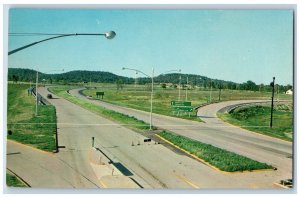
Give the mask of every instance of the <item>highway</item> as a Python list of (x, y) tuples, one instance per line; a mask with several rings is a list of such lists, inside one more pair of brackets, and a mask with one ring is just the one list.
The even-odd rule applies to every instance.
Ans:
[[(270, 164), (278, 169), (274, 175), (274, 182), (286, 178), (292, 178), (292, 153), (293, 155), (292, 143), (275, 138), (259, 134), (242, 129), (226, 123), (216, 117), (216, 112), (226, 106), (242, 103), (255, 102), (262, 102), (260, 101), (244, 100), (246, 101), (232, 101), (213, 104), (200, 108), (197, 114), (205, 123), (181, 119), (157, 114), (153, 114), (153, 125), (173, 132), (185, 136), (198, 140), (202, 142), (211, 144), (218, 147), (249, 157), (256, 160)], [(147, 112), (119, 106), (97, 100), (91, 100), (81, 95), (79, 92), (83, 88), (79, 89), (70, 90), (70, 94), (90, 102), (118, 112), (120, 112), (132, 116), (149, 123), (149, 112)]]
[[(52, 155), (53, 161), (59, 161), (60, 166), (54, 166), (51, 170), (52, 173), (59, 173), (60, 175), (49, 177), (55, 184), (57, 177), (60, 183), (66, 183), (65, 188), (111, 188), (103, 179), (102, 182), (93, 168), (93, 164), (90, 159), (90, 154), (92, 143), (91, 138), (95, 136), (95, 146), (108, 156), (114, 163), (119, 164), (125, 168), (124, 174), (136, 182), (142, 188), (150, 189), (154, 188), (183, 189), (272, 189), (277, 187), (273, 184), (281, 179), (291, 178), (292, 166), (291, 168), (292, 160), (286, 157), (289, 152), (290, 143), (263, 136), (259, 136), (255, 134), (240, 132), (239, 137), (233, 137), (231, 142), (229, 136), (238, 132), (233, 130), (232, 134), (226, 131), (233, 128), (225, 128), (215, 127), (211, 128), (205, 123), (193, 122), (165, 116), (154, 115), (154, 125), (158, 125), (174, 132), (191, 137), (206, 142), (212, 141), (216, 145), (220, 145), (233, 150), (240, 149), (239, 153), (244, 153), (249, 150), (250, 156), (253, 152), (251, 151), (255, 146), (269, 142), (270, 146), (266, 145), (257, 147), (255, 151), (262, 152), (256, 154), (254, 159), (261, 159), (260, 161), (270, 163), (278, 167), (277, 171), (250, 172), (229, 174), (214, 170), (210, 167), (179, 152), (175, 152), (161, 144), (155, 144), (155, 142), (143, 143), (144, 136), (133, 131), (121, 125), (104, 118), (52, 94), (54, 98), (48, 101), (56, 107), (57, 115), (59, 152)], [(70, 93), (99, 105), (106, 105), (115, 110), (121, 111), (125, 111), (129, 114), (135, 114), (148, 120), (149, 113), (121, 107), (87, 99), (79, 95), (77, 90), (71, 90)], [(30, 181), (35, 181), (33, 187), (39, 187), (48, 188), (51, 182), (39, 182), (39, 180), (45, 181), (45, 176), (42, 172), (38, 175), (31, 175), (23, 171), (22, 174)], [(41, 87), (38, 92), (45, 97), (49, 93), (46, 88)], [(17, 160), (17, 154), (12, 158), (8, 158), (8, 164), (14, 164), (14, 161), (9, 160)], [(22, 170), (19, 165), (14, 171), (18, 174)], [(278, 143), (281, 146), (277, 149), (270, 147)], [(238, 145), (232, 145), (233, 141)], [(215, 135), (222, 133), (226, 135)], [(140, 141), (140, 145), (136, 144)]]

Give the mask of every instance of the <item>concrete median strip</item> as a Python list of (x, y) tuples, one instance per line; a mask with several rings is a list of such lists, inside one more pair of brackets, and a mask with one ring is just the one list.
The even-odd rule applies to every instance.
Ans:
[(126, 176), (112, 163), (110, 159), (109, 159), (95, 148), (91, 148), (90, 151), (89, 157), (91, 166), (101, 185), (105, 188), (140, 188), (131, 178)]

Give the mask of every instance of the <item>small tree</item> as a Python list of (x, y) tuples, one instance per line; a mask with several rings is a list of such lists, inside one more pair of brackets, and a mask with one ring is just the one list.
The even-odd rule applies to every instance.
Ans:
[(122, 89), (121, 90), (123, 89), (123, 84), (124, 84), (122, 80), (123, 79), (118, 79), (116, 83), (117, 87), (117, 91), (118, 90)]
[(13, 82), (16, 83), (18, 82), (19, 77), (17, 75), (13, 75), (12, 78), (13, 78)]
[(162, 83), (161, 86), (163, 89), (166, 89), (166, 83)]

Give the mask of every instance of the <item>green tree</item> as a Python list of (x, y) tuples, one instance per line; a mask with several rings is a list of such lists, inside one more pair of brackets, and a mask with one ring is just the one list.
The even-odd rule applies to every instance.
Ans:
[(13, 75), (12, 78), (13, 78), (13, 82), (16, 83), (18, 82), (19, 78), (17, 75)]
[(118, 79), (116, 83), (117, 87), (117, 90), (122, 90), (124, 85), (123, 80), (122, 79)]

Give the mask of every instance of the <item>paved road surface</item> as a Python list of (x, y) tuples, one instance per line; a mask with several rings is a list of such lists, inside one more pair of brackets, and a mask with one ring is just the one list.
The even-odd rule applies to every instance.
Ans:
[[(240, 103), (251, 102), (249, 101), (230, 101), (232, 102), (216, 103), (199, 109), (198, 115), (206, 122), (204, 123), (196, 122), (155, 114), (153, 114), (153, 125), (160, 127), (185, 136), (229, 150), (249, 157), (259, 161), (268, 163), (278, 168), (277, 175), (274, 175), (274, 181), (287, 178), (292, 178), (292, 143), (278, 139), (251, 132), (225, 123), (216, 117), (216, 112), (220, 109), (226, 106)], [(97, 100), (91, 100), (79, 94), (79, 92), (77, 92), (83, 88), (79, 89), (70, 90), (70, 94), (95, 104), (103, 106), (103, 107), (129, 115), (134, 116), (139, 119), (149, 122), (149, 113), (142, 111), (124, 107), (122, 107)]]
[[(106, 186), (97, 179), (89, 160), (89, 152), (91, 145), (91, 137), (95, 137), (96, 140), (95, 145), (109, 156), (115, 163), (119, 163), (128, 169), (127, 174), (140, 184), (144, 188), (211, 188), (215, 189), (226, 188), (274, 188), (273, 182), (284, 176), (282, 170), (246, 173), (229, 174), (225, 174), (215, 170), (197, 161), (186, 156), (174, 152), (160, 144), (148, 143), (141, 143), (144, 137), (120, 125), (110, 121), (86, 110), (54, 95), (54, 99), (49, 101), (56, 106), (58, 121), (59, 146), (65, 146), (54, 156), (67, 166), (64, 168), (54, 166), (52, 171), (57, 175), (68, 175), (68, 177), (63, 177), (67, 183), (71, 183), (72, 187), (81, 188), (96, 188)], [(37, 179), (37, 181), (45, 179), (42, 171), (37, 175), (27, 174), (28, 180)], [(179, 130), (187, 132), (196, 131), (188, 126), (184, 126), (183, 130)], [(46, 96), (48, 92), (45, 88), (40, 88), (40, 94)], [(141, 146), (131, 146), (133, 140), (136, 144), (139, 139)], [(57, 179), (54, 177), (48, 181), (55, 183)], [(16, 160), (9, 157), (8, 164)], [(45, 182), (41, 187), (50, 187)], [(24, 171), (21, 164), (18, 171)], [(192, 127), (199, 127), (197, 122)], [(267, 156), (268, 151), (262, 154)], [(184, 121), (185, 125), (190, 121)], [(278, 153), (278, 159), (282, 158)], [(53, 158), (49, 157), (50, 162)], [(178, 130), (178, 126), (174, 128)], [(174, 118), (169, 118), (174, 121)]]
[(85, 181), (89, 184), (84, 187), (95, 187), (96, 185), (91, 184), (87, 179), (80, 175), (65, 162), (56, 157), (54, 154), (46, 152), (12, 141), (8, 140), (7, 145), (7, 168), (11, 170), (20, 177), (24, 180), (32, 187), (65, 188), (72, 188), (81, 187), (76, 184), (72, 178), (76, 175), (80, 180)]

